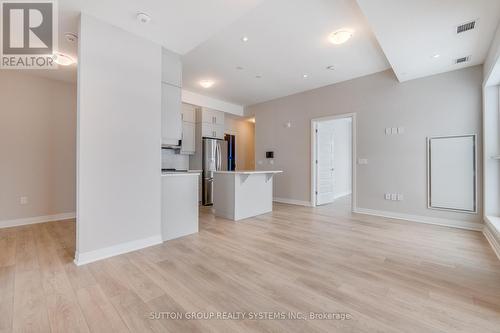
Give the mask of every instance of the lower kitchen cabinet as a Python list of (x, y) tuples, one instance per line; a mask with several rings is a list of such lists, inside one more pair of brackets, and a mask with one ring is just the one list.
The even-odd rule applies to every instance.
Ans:
[(198, 232), (198, 201), (198, 188), (200, 173), (168, 173), (162, 175), (162, 235), (163, 241), (177, 238)]

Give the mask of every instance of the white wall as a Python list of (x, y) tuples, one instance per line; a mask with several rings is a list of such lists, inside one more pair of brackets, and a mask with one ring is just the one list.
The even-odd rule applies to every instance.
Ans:
[[(282, 169), (284, 173), (275, 177), (275, 197), (310, 202), (310, 119), (348, 113), (357, 113), (357, 157), (368, 159), (368, 165), (357, 165), (357, 204), (360, 208), (420, 216), (478, 223), (482, 223), (480, 214), (468, 214), (427, 209), (426, 166), (426, 136), (432, 136), (475, 133), (481, 136), (481, 101), (482, 66), (478, 66), (402, 83), (398, 82), (391, 70), (247, 107), (246, 114), (256, 116), (256, 165), (258, 169)], [(479, 199), (478, 206), (482, 207), (482, 148), (480, 143), (478, 148), (480, 164), (478, 169)], [(406, 129), (403, 135), (385, 136), (384, 128), (400, 126)], [(400, 202), (384, 200), (384, 192), (404, 194), (404, 200)], [(275, 150), (275, 165), (265, 163), (265, 152), (269, 150)], [(292, 122), (290, 129), (285, 125), (288, 121)]]
[[(66, 213), (73, 215), (75, 211), (76, 173), (75, 161), (76, 157), (75, 143), (76, 139), (76, 88), (75, 84), (29, 75), (29, 71), (2, 70), (0, 76), (0, 227), (12, 225), (12, 220), (55, 215)], [(20, 204), (20, 196), (28, 196), (28, 202), (25, 206)], [(41, 218), (38, 222), (45, 221)]]
[(77, 263), (83, 263), (104, 256), (151, 244), (161, 240), (161, 224), (160, 213), (161, 191), (160, 175), (161, 163), (161, 47), (155, 44), (82, 13), (79, 35), (78, 113), (78, 142), (77, 229)]
[(484, 214), (487, 216), (500, 216), (500, 161), (490, 157), (500, 155), (500, 95), (499, 91), (500, 77), (500, 25), (499, 25), (484, 64), (483, 99), (484, 160)]
[(484, 85), (490, 86), (493, 85), (499, 85), (500, 83), (500, 23), (498, 26), (487, 56), (485, 60), (483, 69), (484, 75)]

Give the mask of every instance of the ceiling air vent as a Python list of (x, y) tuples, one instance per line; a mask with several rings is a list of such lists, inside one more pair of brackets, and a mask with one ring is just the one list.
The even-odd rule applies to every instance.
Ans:
[(474, 29), (476, 25), (476, 21), (474, 20), (457, 26), (456, 33), (458, 34)]
[(455, 64), (467, 63), (466, 62), (470, 61), (471, 56), (470, 58), (470, 56), (466, 56), (466, 57), (457, 58), (455, 61)]

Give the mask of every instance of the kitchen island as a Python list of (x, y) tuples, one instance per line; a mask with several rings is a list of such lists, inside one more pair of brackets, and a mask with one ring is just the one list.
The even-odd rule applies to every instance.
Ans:
[(235, 221), (267, 213), (272, 211), (273, 191), (273, 176), (283, 171), (214, 171), (214, 196), (213, 200), (214, 204), (215, 215)]

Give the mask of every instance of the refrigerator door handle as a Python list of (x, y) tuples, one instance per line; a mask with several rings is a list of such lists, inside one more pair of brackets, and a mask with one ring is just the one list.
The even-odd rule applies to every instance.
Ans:
[(217, 142), (216, 147), (216, 151), (217, 165), (216, 170), (220, 170), (221, 168), (221, 153), (220, 144), (221, 143)]

